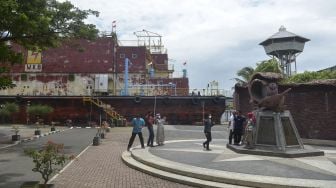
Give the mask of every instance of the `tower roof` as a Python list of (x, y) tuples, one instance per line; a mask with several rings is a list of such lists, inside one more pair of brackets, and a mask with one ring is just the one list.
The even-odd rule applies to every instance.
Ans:
[(269, 41), (282, 39), (295, 38), (299, 40), (297, 41), (304, 42), (310, 41), (310, 40), (301, 36), (295, 34), (291, 32), (288, 32), (284, 26), (282, 26), (280, 27), (278, 32), (274, 34), (270, 37), (264, 41), (260, 43), (260, 45), (264, 45), (268, 43)]

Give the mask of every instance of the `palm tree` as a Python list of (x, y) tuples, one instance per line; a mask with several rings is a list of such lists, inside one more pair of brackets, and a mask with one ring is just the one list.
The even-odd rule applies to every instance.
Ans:
[(279, 64), (276, 59), (272, 58), (272, 59), (261, 61), (261, 63), (258, 63), (257, 62), (255, 70), (253, 67), (245, 67), (241, 69), (237, 72), (237, 76), (242, 77), (240, 78), (234, 78), (238, 84), (242, 86), (247, 84), (251, 78), (254, 73), (259, 72), (270, 72), (281, 73), (281, 68), (280, 70)]
[(243, 68), (238, 71), (237, 72), (237, 76), (242, 77), (240, 78), (234, 78), (240, 86), (241, 85), (246, 85), (249, 81), (251, 77), (254, 73), (255, 72), (254, 68), (250, 67), (245, 67)]
[(273, 59), (266, 60), (256, 64), (257, 66), (255, 70), (255, 72), (268, 72), (281, 73), (281, 69), (280, 69), (278, 61), (276, 59), (272, 58)]

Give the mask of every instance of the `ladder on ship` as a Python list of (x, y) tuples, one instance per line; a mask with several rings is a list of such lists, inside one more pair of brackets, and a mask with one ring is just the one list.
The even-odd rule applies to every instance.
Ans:
[(89, 97), (85, 96), (84, 98), (83, 96), (83, 103), (90, 102), (88, 103), (93, 104), (100, 108), (104, 110), (104, 112), (108, 115), (113, 119), (123, 119), (123, 116), (122, 116), (114, 110), (114, 108), (109, 104), (104, 103), (104, 102), (97, 98)]

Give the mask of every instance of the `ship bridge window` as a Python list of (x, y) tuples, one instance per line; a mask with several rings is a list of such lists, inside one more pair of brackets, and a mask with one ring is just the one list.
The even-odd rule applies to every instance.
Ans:
[(125, 58), (125, 54), (120, 54), (120, 58)]
[(132, 54), (132, 59), (136, 59), (137, 58), (137, 54)]

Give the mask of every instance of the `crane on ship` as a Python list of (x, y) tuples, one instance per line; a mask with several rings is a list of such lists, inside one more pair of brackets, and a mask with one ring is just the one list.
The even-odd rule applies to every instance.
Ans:
[(160, 34), (143, 29), (144, 30), (134, 32), (134, 34), (138, 39), (138, 46), (146, 46), (147, 49), (152, 53), (161, 53), (159, 54), (165, 53), (164, 51), (164, 47), (162, 43), (162, 37)]

